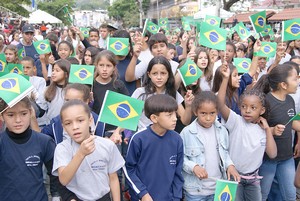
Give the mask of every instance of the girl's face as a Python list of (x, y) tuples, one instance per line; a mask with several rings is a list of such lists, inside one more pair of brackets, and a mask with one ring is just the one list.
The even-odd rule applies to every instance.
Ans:
[(226, 45), (225, 62), (226, 61), (229, 63), (231, 63), (233, 58), (234, 58), (235, 54), (234, 49), (231, 45)]
[(154, 64), (150, 72), (148, 72), (148, 75), (154, 85), (155, 85), (156, 89), (160, 89), (163, 90), (165, 89), (165, 85), (169, 77), (169, 74), (166, 68), (163, 64)]
[(64, 100), (67, 101), (65, 102), (72, 100), (80, 100), (88, 104), (88, 100), (84, 100), (84, 96), (83, 92), (80, 91), (76, 89), (72, 88), (71, 88), (69, 89), (65, 92)]
[(108, 82), (110, 81), (112, 76), (114, 72), (116, 67), (105, 57), (102, 57), (99, 61), (97, 65), (97, 70), (100, 80), (104, 82)]
[(299, 82), (297, 72), (295, 69), (293, 69), (289, 72), (289, 76), (287, 77), (286, 84), (287, 84), (286, 89), (286, 93), (288, 94), (292, 94), (296, 93), (297, 88), (299, 84)]
[(231, 83), (233, 88), (239, 88), (240, 84), (240, 78), (238, 74), (238, 72), (236, 68), (234, 68), (232, 73), (231, 76)]
[(16, 56), (13, 50), (11, 50), (7, 49), (6, 51), (5, 49), (5, 53), (6, 61), (9, 63), (13, 63), (16, 57)]
[(75, 105), (67, 108), (62, 112), (62, 124), (65, 130), (68, 134), (76, 143), (80, 144), (86, 139), (90, 136), (90, 134), (89, 129), (92, 124), (92, 118), (90, 118), (84, 109), (84, 107), (79, 105)]
[(240, 38), (238, 34), (236, 33), (234, 33), (233, 38), (233, 40), (239, 42), (240, 40)]
[(84, 55), (84, 60), (86, 65), (92, 65), (92, 56), (90, 51), (88, 50), (87, 49)]
[(172, 38), (172, 43), (175, 44), (178, 42), (178, 36), (177, 35), (173, 35)]
[(242, 117), (244, 118), (246, 122), (249, 122), (256, 123), (257, 119), (265, 112), (265, 108), (263, 107), (261, 102), (258, 96), (254, 95), (247, 95), (241, 100), (240, 107)]
[(65, 84), (66, 76), (64, 71), (63, 71), (56, 63), (53, 68), (51, 76), (51, 80), (57, 84), (58, 85), (63, 85)]
[(206, 101), (202, 103), (201, 103), (198, 108), (196, 112), (194, 112), (195, 116), (197, 116), (197, 120), (198, 124), (205, 128), (209, 128), (212, 126), (216, 119), (218, 113), (217, 110), (216, 104), (212, 102)]
[(67, 58), (72, 54), (71, 50), (67, 44), (63, 43), (59, 45), (58, 50), (58, 55), (59, 55), (61, 59), (65, 59)]
[(211, 49), (209, 53), (209, 58), (210, 56), (211, 61), (216, 62), (217, 61), (219, 56), (219, 52), (217, 50), (213, 49)]
[(19, 42), (20, 39), (19, 34), (20, 33), (16, 33), (14, 36), (14, 40)]
[(11, 108), (8, 108), (2, 115), (3, 118), (7, 128), (8, 128), (8, 130), (14, 133), (19, 134), (23, 133), (29, 126), (31, 121), (31, 110), (27, 108), (23, 102), (21, 101)]
[(175, 56), (175, 50), (174, 49), (170, 49), (168, 50), (168, 54), (167, 58), (168, 60), (172, 60)]
[(295, 40), (295, 48), (298, 48), (299, 50), (300, 46), (300, 40)]
[(207, 56), (206, 52), (200, 52), (198, 56), (197, 65), (200, 69), (205, 69), (207, 67), (208, 63), (208, 54)]
[(238, 48), (237, 51), (236, 55), (238, 59), (239, 58), (244, 58), (245, 56), (245, 54), (243, 50)]
[(266, 65), (266, 58), (264, 57), (259, 57), (258, 62), (258, 66), (261, 70), (265, 69)]
[(191, 48), (195, 46), (195, 41), (192, 39), (189, 40), (188, 48), (191, 49), (193, 49)]

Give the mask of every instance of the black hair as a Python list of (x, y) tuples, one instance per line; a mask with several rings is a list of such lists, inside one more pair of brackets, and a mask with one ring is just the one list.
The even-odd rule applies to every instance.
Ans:
[(291, 61), (295, 59), (300, 59), (300, 56), (296, 55), (295, 55), (291, 57), (290, 60)]
[(157, 34), (152, 35), (149, 40), (148, 43), (150, 51), (152, 51), (152, 48), (154, 44), (159, 43), (165, 43), (167, 47), (168, 41), (165, 35), (161, 33), (157, 33)]
[(72, 44), (68, 41), (62, 41), (58, 44), (58, 48), (56, 49), (59, 49), (59, 46), (62, 44), (66, 44), (69, 48), (71, 52), (71, 54), (74, 53), (74, 48)]
[(166, 94), (156, 94), (158, 95), (154, 95), (146, 99), (144, 107), (144, 112), (146, 117), (150, 119), (150, 116), (153, 114), (159, 115), (159, 113), (164, 112), (172, 112), (177, 111), (178, 107), (178, 105), (175, 99), (172, 97)]
[(91, 28), (89, 31), (89, 35), (91, 32), (96, 32), (99, 37), (99, 30), (95, 28)]
[(68, 61), (72, 64), (79, 65), (80, 64), (77, 58), (73, 57), (67, 57), (66, 60)]
[(297, 71), (297, 75), (299, 75), (300, 71), (299, 66), (298, 64), (292, 61), (288, 61), (282, 64), (284, 64), (290, 65), (291, 66)]
[(34, 65), (35, 67), (34, 59), (32, 57), (26, 56), (22, 58), (21, 61), (27, 61), (31, 63), (33, 67)]
[(73, 106), (81, 106), (85, 109), (84, 110), (87, 114), (90, 119), (91, 113), (91, 111), (88, 105), (88, 104), (85, 103), (80, 100), (74, 99), (75, 100), (71, 100), (64, 103), (62, 107), (60, 113), (61, 119), (63, 122), (63, 114), (64, 110), (65, 110), (70, 107)]
[(197, 111), (201, 106), (202, 104), (206, 102), (210, 102), (214, 104), (216, 107), (218, 111), (217, 102), (217, 98), (215, 94), (213, 92), (209, 91), (203, 91), (195, 95), (194, 102), (193, 100), (192, 106), (192, 110), (193, 112), (197, 112)]
[(174, 44), (170, 43), (167, 44), (168, 49), (172, 49), (176, 51), (176, 46)]
[[(83, 57), (84, 57), (86, 52), (89, 51), (91, 54), (91, 58), (92, 64), (90, 65), (94, 65), (94, 62), (96, 57), (99, 52), (101, 52), (99, 48), (94, 47), (90, 46), (92, 47), (89, 47), (84, 50)], [(82, 64), (85, 65), (86, 65), (84, 58), (82, 60)]]
[(79, 83), (71, 83), (73, 84), (68, 84), (64, 89), (64, 93), (66, 94), (68, 90), (73, 89), (77, 90), (78, 91), (82, 92), (83, 96), (83, 101), (87, 101), (91, 98), (90, 93), (90, 89), (87, 85)]
[(54, 41), (52, 42), (57, 43), (59, 41), (58, 37), (55, 33), (51, 32), (47, 34), (45, 38), (45, 39), (49, 39), (49, 41)]

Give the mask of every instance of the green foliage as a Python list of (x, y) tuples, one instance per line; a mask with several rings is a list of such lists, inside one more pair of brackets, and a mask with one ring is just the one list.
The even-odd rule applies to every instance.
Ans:
[(71, 15), (72, 15), (72, 7), (74, 7), (75, 3), (75, 1), (73, 0), (54, 0), (50, 2), (39, 2), (38, 4), (38, 8), (41, 10), (45, 11), (54, 16), (60, 19), (64, 24), (68, 25), (72, 24), (71, 23), (68, 19), (67, 15), (64, 13), (63, 8), (67, 6), (68, 9)]
[(31, 4), (31, 0), (3, 0), (1, 1), (0, 2), (0, 6), (2, 6), (21, 15), (25, 17), (27, 17), (29, 16), (29, 12), (23, 7), (21, 6), (24, 5), (29, 5)]
[(109, 0), (101, 0), (103, 1), (95, 0), (88, 0), (90, 1), (82, 0), (77, 0), (76, 5), (78, 9), (83, 10), (90, 10), (103, 9), (107, 9), (109, 5)]

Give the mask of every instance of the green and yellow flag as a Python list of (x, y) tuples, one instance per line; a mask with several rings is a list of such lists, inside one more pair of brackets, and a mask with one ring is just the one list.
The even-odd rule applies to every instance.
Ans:
[(147, 19), (146, 20), (144, 25), (143, 36), (145, 35), (145, 30), (147, 30), (153, 34), (155, 34), (159, 32), (159, 26), (152, 22), (151, 20)]
[(266, 11), (263, 11), (256, 13), (250, 16), (249, 17), (250, 20), (253, 28), (256, 32), (257, 33), (259, 33), (265, 30), (266, 28)]
[(247, 58), (234, 58), (234, 64), (236, 67), (238, 71), (238, 73), (247, 73), (249, 70), (252, 62), (251, 59)]
[(9, 71), (7, 67), (6, 66), (6, 58), (4, 53), (1, 53), (0, 56), (0, 76), (2, 76), (8, 73), (9, 73)]
[(272, 29), (271, 25), (266, 25), (266, 29), (260, 33), (263, 37), (264, 36), (275, 34), (274, 33)]
[(182, 23), (182, 27), (184, 31), (191, 31), (191, 26), (190, 22), (186, 21), (183, 21)]
[(169, 22), (168, 18), (160, 18), (159, 21), (159, 25), (158, 23), (159, 27), (160, 27), (164, 29), (164, 30), (168, 30)]
[(276, 53), (277, 43), (273, 42), (263, 42), (262, 41), (260, 50), (257, 54), (257, 56), (264, 57), (274, 57)]
[(288, 121), (285, 125), (285, 126), (291, 122), (292, 121), (296, 120), (300, 120), (300, 112), (298, 113)]
[(14, 73), (10, 73), (0, 77), (0, 96), (6, 103), (9, 107), (13, 106), (26, 96), (34, 89), (31, 83), (27, 80), (21, 75)]
[(111, 91), (107, 90), (104, 99), (102, 107), (99, 114), (99, 121), (107, 123), (127, 129), (135, 131), (137, 127), (143, 109), (144, 103), (143, 101), (121, 94)]
[(81, 27), (80, 30), (84, 37), (84, 38), (88, 38), (89, 36), (89, 28), (85, 28)]
[(50, 43), (48, 39), (44, 40), (38, 41), (33, 42), (33, 44), (38, 54), (43, 55), (41, 54), (46, 54), (51, 52), (51, 48)]
[(282, 37), (283, 41), (295, 40), (300, 39), (300, 18), (298, 18), (294, 19), (285, 21), (282, 22)]
[(26, 53), (24, 48), (22, 48), (18, 50), (18, 56), (20, 60), (27, 55), (26, 54)]
[(201, 25), (200, 39), (199, 44), (214, 49), (221, 50), (225, 50), (226, 48), (226, 41), (227, 31), (224, 29), (217, 27), (211, 26), (208, 24), (204, 22)]
[(92, 85), (93, 84), (94, 72), (95, 66), (89, 65), (71, 65), (69, 79), (69, 83), (75, 83), (88, 84)]
[(248, 30), (244, 25), (243, 22), (240, 22), (233, 28), (236, 33), (237, 31), (237, 33), (242, 40), (246, 40), (247, 38), (251, 36), (251, 34)]
[(234, 201), (236, 196), (236, 192), (238, 184), (238, 182), (231, 181), (225, 180), (217, 180), (216, 184), (216, 188), (215, 192), (214, 201)]
[(206, 15), (204, 21), (205, 22), (212, 26), (215, 26), (220, 27), (221, 23), (221, 18), (216, 16)]
[(8, 71), (11, 73), (15, 73), (20, 75), (24, 74), (23, 71), (23, 66), (22, 64), (18, 64), (10, 63), (8, 64), (7, 65)]
[(184, 65), (179, 68), (178, 67), (178, 72), (183, 82), (184, 86), (187, 86), (195, 82), (199, 78), (202, 76), (202, 72), (194, 62), (189, 58), (188, 58), (184, 64)]
[(108, 39), (107, 46), (107, 50), (108, 50), (112, 51), (115, 55), (126, 56), (128, 54), (129, 50), (129, 39), (127, 38), (117, 38), (109, 37)]

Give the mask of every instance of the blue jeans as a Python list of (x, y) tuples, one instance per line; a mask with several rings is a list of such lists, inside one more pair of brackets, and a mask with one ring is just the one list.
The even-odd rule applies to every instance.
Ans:
[(214, 199), (214, 194), (205, 196), (199, 195), (191, 195), (186, 192), (185, 193), (185, 200), (188, 201), (213, 201)]
[(275, 176), (277, 179), (278, 185), (282, 200), (287, 201), (295, 201), (296, 199), (296, 189), (294, 185), (295, 171), (294, 159), (290, 157), (290, 159), (282, 161), (270, 161), (268, 160), (264, 161), (260, 168), (259, 173), (259, 175), (263, 176), (263, 179), (261, 181), (261, 185), (262, 199), (263, 201), (267, 200), (268, 196), (270, 192), (271, 188), (274, 178)]
[[(236, 194), (236, 198), (235, 201), (261, 201), (261, 194), (260, 183), (260, 179), (256, 178), (250, 179), (245, 179), (241, 178), (241, 180), (238, 185)], [(257, 176), (257, 173), (256, 174)]]

